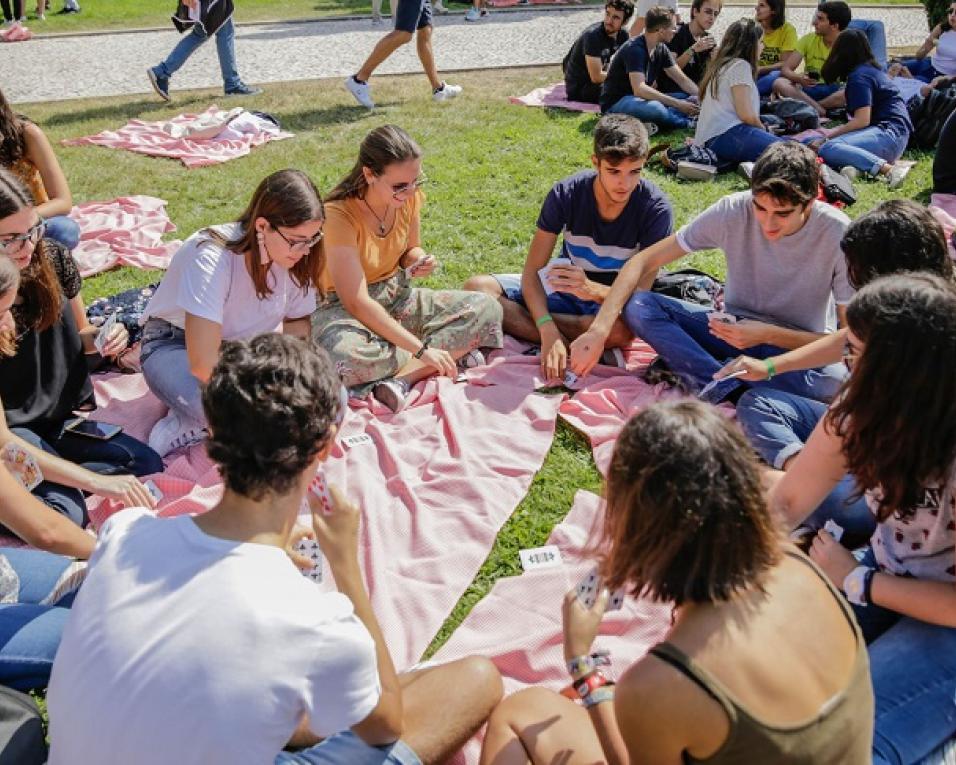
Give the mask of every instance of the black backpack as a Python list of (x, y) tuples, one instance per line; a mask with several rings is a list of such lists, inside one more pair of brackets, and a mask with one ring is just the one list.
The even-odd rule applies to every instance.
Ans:
[(40, 713), (34, 700), (28, 695), (0, 685), (0, 765), (42, 765), (46, 762), (48, 753)]
[(926, 97), (916, 96), (907, 103), (909, 114), (914, 127), (909, 142), (909, 148), (914, 148), (928, 150), (936, 148), (945, 121), (956, 108), (956, 85), (950, 85), (942, 89), (935, 89), (930, 91)]
[(652, 287), (652, 291), (667, 296), (715, 308), (722, 306), (723, 290), (723, 284), (719, 280), (704, 272), (691, 268), (670, 272), (662, 272), (655, 280)]
[(810, 105), (796, 99), (788, 98), (784, 98), (761, 103), (760, 114), (762, 119), (767, 116), (775, 117), (774, 124), (782, 123), (780, 134), (785, 135), (791, 135), (819, 127), (819, 115)]

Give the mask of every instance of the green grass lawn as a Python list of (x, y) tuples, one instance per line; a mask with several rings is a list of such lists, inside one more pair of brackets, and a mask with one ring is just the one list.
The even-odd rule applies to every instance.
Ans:
[[(78, 14), (59, 15), (55, 13), (62, 8), (62, 0), (49, 0), (52, 6), (45, 22), (33, 21), (36, 0), (24, 0), (30, 27), (36, 34), (84, 31), (124, 29), (170, 26), (169, 15), (175, 8), (175, 1), (137, 0), (80, 0), (82, 12)], [(371, 9), (370, 0), (236, 0), (236, 21), (241, 22), (303, 19), (358, 14), (369, 14)], [(914, 0), (867, 0), (867, 4), (880, 5), (903, 5), (914, 4)], [(471, 0), (451, 0), (447, 4), (453, 9), (464, 10)], [(795, 4), (816, 4), (809, 0), (798, 0)], [(584, 0), (591, 4), (600, 4), (604, 0)]]
[[(354, 106), (338, 80), (271, 86), (249, 105), (275, 114), (297, 137), (257, 149), (248, 157), (216, 167), (188, 171), (176, 162), (94, 147), (58, 148), (58, 153), (77, 201), (102, 200), (135, 193), (163, 197), (182, 238), (205, 225), (235, 219), (263, 175), (288, 166), (306, 170), (325, 191), (352, 166), (362, 135), (379, 124), (396, 123), (407, 129), (424, 147), (428, 202), (423, 214), (423, 245), (443, 262), (443, 269), (428, 282), (434, 287), (457, 287), (472, 273), (520, 270), (543, 197), (555, 180), (588, 166), (595, 116), (509, 105), (505, 97), (560, 79), (558, 68), (467, 73), (454, 78), (466, 87), (464, 95), (453, 104), (434, 104), (423, 77), (375, 78), (375, 96), (382, 106), (373, 113)], [(560, 422), (554, 444), (530, 491), (501, 532), (483, 568), (430, 647), (429, 654), (438, 648), (498, 577), (520, 574), (517, 550), (543, 544), (554, 525), (566, 515), (577, 489), (600, 490), (600, 480), (585, 439)], [(20, 109), (43, 127), (54, 142), (120, 125), (130, 118), (153, 120), (203, 108), (217, 99), (214, 90), (177, 95), (176, 104), (168, 105), (140, 97), (25, 105)], [(732, 174), (708, 184), (679, 182), (653, 167), (645, 174), (670, 194), (680, 224), (725, 194), (745, 188), (743, 180)], [(87, 300), (157, 279), (157, 273), (126, 268), (86, 280), (83, 293)], [(920, 162), (896, 194), (927, 203), (931, 184), (929, 156), (910, 155)], [(891, 195), (883, 184), (859, 182), (860, 201), (848, 211), (854, 217)], [(713, 253), (701, 253), (685, 262), (722, 276), (722, 260)]]

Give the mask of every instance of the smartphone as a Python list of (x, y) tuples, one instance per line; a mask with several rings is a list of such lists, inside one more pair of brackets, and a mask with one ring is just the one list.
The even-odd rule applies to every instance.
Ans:
[(812, 71), (808, 71), (806, 74), (808, 78), (815, 81), (819, 81), (821, 76), (819, 72)]
[(67, 431), (82, 436), (99, 440), (109, 440), (122, 432), (122, 428), (116, 425), (89, 420), (81, 417), (78, 417), (68, 422), (64, 429)]

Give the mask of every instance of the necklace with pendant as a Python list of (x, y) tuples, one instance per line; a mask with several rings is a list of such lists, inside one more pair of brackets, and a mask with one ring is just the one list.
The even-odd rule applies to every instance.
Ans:
[(386, 225), (385, 221), (388, 213), (388, 208), (386, 208), (385, 214), (381, 217), (378, 216), (368, 203), (364, 197), (361, 199), (369, 211), (378, 222), (379, 223), (378, 230), (378, 234), (380, 237), (384, 237), (386, 233)]

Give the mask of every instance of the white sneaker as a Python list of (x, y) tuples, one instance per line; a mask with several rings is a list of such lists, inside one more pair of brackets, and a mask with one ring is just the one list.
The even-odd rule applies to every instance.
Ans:
[(383, 24), (383, 19), (381, 13), (377, 12), (372, 12), (372, 21), (373, 25), (379, 25)]
[(441, 102), (453, 99), (460, 95), (463, 89), (461, 86), (453, 85), (442, 82), (441, 88), (433, 92), (433, 100), (437, 102)]
[(373, 109), (375, 105), (371, 97), (368, 83), (360, 83), (353, 76), (349, 76), (344, 83), (345, 88), (352, 94), (359, 104), (369, 109)]
[(457, 363), (457, 367), (460, 372), (472, 368), (486, 365), (486, 360), (482, 352), (478, 349), (473, 349), (458, 359)]
[(856, 181), (859, 176), (859, 170), (852, 166), (848, 165), (840, 169), (840, 174), (846, 178), (852, 183)]
[(465, 13), (464, 20), (467, 22), (475, 22), (488, 15), (487, 9), (479, 9), (473, 6)]
[(659, 127), (656, 123), (650, 122), (644, 122), (643, 124), (646, 130), (649, 138), (655, 135), (659, 132)]
[(606, 349), (600, 358), (600, 363), (607, 366), (611, 366), (623, 369), (626, 369), (626, 360), (623, 351), (619, 348), (615, 347), (615, 348)]
[(171, 410), (166, 416), (158, 421), (149, 434), (148, 445), (163, 458), (172, 451), (198, 443), (207, 437), (208, 433), (202, 425), (191, 420), (182, 420), (177, 413)]
[(886, 176), (889, 189), (896, 189), (902, 184), (911, 168), (908, 166), (902, 166), (895, 164), (888, 175)]
[(444, 6), (441, 0), (435, 0), (432, 4), (433, 12), (441, 15), (445, 15), (449, 13), (448, 9)]

